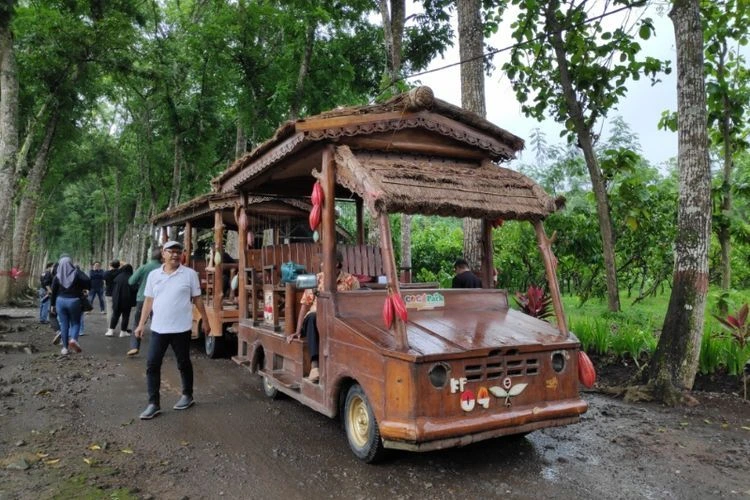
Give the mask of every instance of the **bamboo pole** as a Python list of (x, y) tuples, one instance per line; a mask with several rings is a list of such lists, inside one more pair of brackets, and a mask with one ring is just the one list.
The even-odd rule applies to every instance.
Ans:
[(559, 330), (565, 336), (569, 335), (565, 314), (563, 309), (561, 295), (556, 273), (557, 260), (551, 249), (551, 245), (555, 237), (554, 234), (552, 239), (548, 238), (544, 230), (542, 222), (539, 219), (532, 222), (534, 226), (545, 267), (550, 294), (552, 301)]
[[(389, 218), (387, 213), (381, 212), (378, 215), (378, 220), (380, 233), (382, 257), (389, 287), (393, 294), (401, 295), (397, 270), (395, 262), (395, 256), (393, 248)], [(396, 345), (398, 350), (405, 351), (408, 349), (408, 340), (405, 323), (396, 317), (395, 321), (396, 329)]]

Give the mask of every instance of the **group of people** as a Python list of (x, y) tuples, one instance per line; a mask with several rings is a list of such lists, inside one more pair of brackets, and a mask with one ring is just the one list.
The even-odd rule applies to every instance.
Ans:
[(108, 271), (100, 273), (100, 263), (94, 263), (89, 275), (80, 270), (66, 253), (62, 255), (56, 265), (48, 264), (40, 280), (40, 322), (45, 323), (55, 317), (62, 346), (61, 355), (82, 351), (79, 340), (84, 315), (82, 305), (84, 299), (91, 300), (98, 296), (101, 312), (105, 312), (101, 294), (101, 285), (106, 284), (105, 295), (112, 308), (106, 336), (113, 336), (117, 323), (121, 322), (121, 337), (130, 336), (128, 326), (131, 307), (136, 306), (136, 326), (127, 356), (138, 355), (147, 320), (151, 319), (151, 337), (146, 369), (148, 397), (148, 405), (139, 417), (144, 420), (152, 419), (161, 412), (160, 401), (161, 365), (167, 349), (171, 346), (175, 354), (182, 381), (182, 395), (173, 408), (183, 410), (193, 406), (193, 370), (189, 355), (192, 324), (192, 305), (196, 306), (201, 314), (204, 334), (211, 334), (208, 318), (202, 299), (199, 278), (194, 270), (181, 264), (183, 246), (179, 242), (170, 241), (152, 252), (150, 261), (133, 272), (132, 266), (113, 260)]
[[(47, 322), (46, 311), (58, 317), (63, 356), (72, 352), (81, 352), (79, 340), (83, 315), (81, 305), (82, 298), (88, 294), (91, 301), (98, 297), (101, 311), (105, 312), (101, 291), (102, 284), (106, 285), (104, 293), (111, 305), (111, 314), (106, 336), (113, 336), (119, 319), (121, 323), (121, 337), (131, 336), (128, 327), (130, 311), (134, 305), (136, 326), (127, 356), (138, 354), (146, 323), (151, 318), (151, 337), (146, 369), (148, 404), (139, 419), (149, 420), (161, 413), (160, 389), (162, 361), (170, 345), (175, 354), (181, 378), (182, 394), (173, 409), (183, 410), (193, 406), (193, 369), (189, 354), (192, 325), (192, 306), (196, 306), (201, 316), (205, 336), (210, 334), (210, 323), (202, 300), (198, 274), (191, 268), (182, 265), (183, 245), (176, 241), (168, 241), (159, 249), (153, 250), (150, 261), (133, 272), (132, 266), (113, 261), (108, 272), (102, 272), (98, 262), (94, 263), (89, 276), (82, 271), (64, 254), (56, 265), (48, 265), (41, 279), (40, 298), (40, 322)], [(319, 335), (316, 319), (317, 293), (307, 289), (303, 295), (295, 332), (287, 338), (290, 343), (294, 338), (308, 337), (311, 367), (306, 380), (312, 383), (319, 382)], [(452, 283), (453, 288), (481, 288), (481, 281), (470, 269), (466, 260), (458, 259), (454, 265), (455, 276)], [(337, 252), (336, 259), (337, 278), (336, 285), (337, 291), (350, 291), (361, 287), (357, 278), (342, 270), (343, 256)], [(324, 276), (322, 272), (317, 275), (317, 291), (323, 290)]]

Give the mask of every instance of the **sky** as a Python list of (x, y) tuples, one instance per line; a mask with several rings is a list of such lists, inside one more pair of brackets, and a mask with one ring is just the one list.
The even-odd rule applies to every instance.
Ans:
[[(659, 166), (677, 155), (677, 133), (659, 130), (657, 126), (663, 110), (676, 110), (675, 48), (673, 26), (666, 13), (660, 13), (652, 8), (644, 13), (654, 21), (655, 35), (648, 40), (641, 40), (642, 54), (671, 61), (672, 74), (660, 76), (661, 82), (653, 86), (648, 78), (628, 82), (628, 92), (615, 111), (610, 113), (603, 124), (602, 138), (606, 140), (608, 121), (620, 115), (638, 137), (644, 157), (653, 165)], [(524, 117), (509, 81), (500, 68), (508, 58), (508, 52), (502, 52), (494, 57), (495, 71), (485, 81), (487, 120), (527, 140), (533, 129), (539, 128), (545, 133), (548, 144), (556, 144), (564, 141), (559, 135), (563, 126), (550, 119), (540, 123), (531, 118)], [(431, 87), (436, 97), (456, 105), (461, 105), (460, 88), (460, 66), (452, 67), (417, 77), (422, 84)], [(444, 57), (435, 59), (429, 69), (439, 68), (459, 61), (457, 31), (454, 25), (456, 35), (455, 46), (447, 51)], [(500, 28), (499, 33), (486, 43), (498, 50), (513, 44), (507, 23)], [(520, 161), (532, 161), (521, 152)], [(618, 23), (613, 15), (610, 22)]]

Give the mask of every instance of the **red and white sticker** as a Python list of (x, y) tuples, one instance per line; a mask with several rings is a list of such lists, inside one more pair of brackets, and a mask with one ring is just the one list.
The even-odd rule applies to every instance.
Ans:
[(463, 411), (468, 412), (472, 411), (474, 409), (476, 401), (474, 392), (470, 388), (461, 393), (461, 407)]
[(489, 391), (484, 387), (480, 387), (477, 393), (477, 403), (481, 406), (486, 409), (489, 407), (490, 402), (490, 398)]

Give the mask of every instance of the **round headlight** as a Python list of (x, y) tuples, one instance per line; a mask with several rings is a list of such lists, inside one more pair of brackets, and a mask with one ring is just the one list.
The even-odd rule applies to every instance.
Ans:
[(562, 372), (565, 367), (566, 362), (565, 361), (565, 356), (560, 352), (555, 352), (552, 356), (552, 366), (555, 372)]
[(431, 383), (434, 387), (439, 389), (444, 387), (447, 383), (448, 379), (448, 375), (450, 368), (446, 365), (442, 363), (439, 363), (432, 366), (428, 372), (428, 376)]

